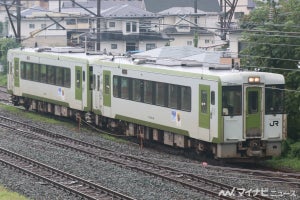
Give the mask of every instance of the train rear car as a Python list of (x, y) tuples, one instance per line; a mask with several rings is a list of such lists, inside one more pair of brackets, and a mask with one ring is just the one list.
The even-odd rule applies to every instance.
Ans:
[(89, 63), (85, 55), (81, 49), (62, 47), (58, 48), (12, 49), (8, 51), (8, 64), (9, 68), (8, 73), (8, 83), (7, 88), (12, 97), (12, 102), (16, 105), (22, 105), (26, 108), (68, 117), (73, 116), (77, 113), (84, 111), (90, 111), (92, 102), (91, 101), (91, 95), (89, 77)]

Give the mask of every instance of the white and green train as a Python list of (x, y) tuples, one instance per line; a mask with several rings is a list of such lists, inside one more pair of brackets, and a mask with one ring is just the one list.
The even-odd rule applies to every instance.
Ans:
[[(281, 142), (286, 138), (286, 114), (284, 114), (284, 78), (281, 74), (236, 70), (230, 66), (198, 61), (201, 55), (195, 55), (185, 59), (180, 58), (182, 54), (187, 54), (188, 50), (172, 57), (149, 57), (151, 51), (134, 55), (135, 59), (119, 56), (91, 55), (75, 48), (45, 48), (43, 49), (11, 49), (8, 53), (8, 90), (12, 96), (12, 102), (16, 105), (22, 105), (28, 109), (51, 113), (61, 116), (70, 117), (81, 117), (87, 121), (101, 127), (116, 130), (123, 134), (130, 135), (138, 135), (146, 140), (150, 140), (181, 148), (189, 148), (199, 151), (210, 152), (217, 158), (239, 158), (243, 159), (262, 158), (279, 155), (281, 151)], [(206, 53), (207, 60), (213, 60), (213, 54)]]

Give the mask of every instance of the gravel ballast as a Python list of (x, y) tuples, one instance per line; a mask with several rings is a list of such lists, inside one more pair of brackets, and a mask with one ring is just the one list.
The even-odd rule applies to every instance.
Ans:
[[(21, 136), (17, 136), (6, 130), (0, 129), (0, 145), (1, 147), (20, 154), (38, 161), (52, 166), (58, 169), (86, 179), (113, 190), (120, 192), (137, 199), (153, 200), (156, 199), (212, 199), (199, 193), (184, 188), (179, 185), (127, 169), (116, 166), (112, 164), (94, 159), (79, 153), (64, 149), (36, 140), (30, 140)], [(80, 132), (76, 131), (76, 124), (67, 126), (34, 121), (28, 119), (24, 119), (22, 115), (9, 112), (0, 107), (1, 115), (41, 127), (53, 132), (73, 137), (91, 143), (123, 153), (140, 157), (149, 161), (179, 169), (183, 171), (198, 174), (214, 180), (230, 185), (235, 185), (240, 188), (251, 189), (258, 189), (267, 188), (269, 190), (290, 192), (289, 191), (294, 189), (275, 182), (266, 182), (259, 180), (253, 180), (245, 175), (241, 174), (221, 174), (213, 167), (205, 167), (201, 166), (201, 162), (192, 160), (179, 156), (169, 154), (147, 148), (140, 150), (139, 146), (116, 142), (105, 139), (98, 133), (83, 129)], [(0, 183), (12, 190), (20, 193), (31, 199), (76, 199), (76, 197), (53, 187), (48, 184), (27, 176), (13, 172), (0, 166)], [(298, 199), (286, 195), (280, 199)], [(279, 199), (275, 196), (274, 199)]]

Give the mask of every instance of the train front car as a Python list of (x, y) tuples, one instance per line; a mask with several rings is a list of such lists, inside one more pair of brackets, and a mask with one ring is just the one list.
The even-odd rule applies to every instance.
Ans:
[(237, 73), (232, 73), (221, 76), (222, 92), (221, 127), (223, 127), (223, 143), (217, 145), (215, 156), (221, 158), (265, 158), (273, 156), (277, 156), (281, 154), (281, 141), (286, 138), (286, 114), (284, 114), (284, 77), (278, 74), (259, 72), (239, 72)]

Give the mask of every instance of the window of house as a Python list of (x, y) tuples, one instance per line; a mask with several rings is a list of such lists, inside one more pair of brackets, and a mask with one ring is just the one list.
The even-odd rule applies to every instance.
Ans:
[(136, 22), (132, 22), (132, 32), (137, 32), (137, 23)]
[(34, 29), (35, 28), (35, 24), (29, 24), (29, 28), (32, 29)]
[(67, 19), (66, 22), (67, 25), (75, 25), (76, 24), (76, 20), (74, 19)]
[(111, 49), (117, 49), (117, 44), (111, 44)]
[(156, 47), (156, 44), (154, 43), (147, 43), (146, 46), (146, 51), (153, 49), (157, 48)]
[(131, 32), (131, 24), (132, 23), (128, 22), (126, 24), (126, 32)]
[(115, 22), (109, 22), (109, 26), (110, 28), (114, 28), (115, 26)]
[(43, 29), (46, 28), (46, 24), (41, 24), (41, 28)]
[(193, 42), (191, 41), (187, 41), (187, 45), (190, 46), (194, 45), (193, 44)]

